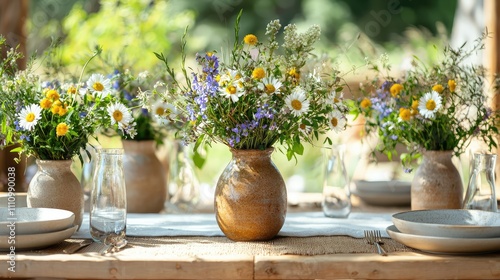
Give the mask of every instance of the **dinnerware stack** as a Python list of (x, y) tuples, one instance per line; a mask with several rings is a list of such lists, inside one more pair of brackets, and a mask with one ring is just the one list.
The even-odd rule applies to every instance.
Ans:
[(352, 193), (359, 197), (363, 201), (368, 204), (379, 206), (408, 206), (411, 202), (411, 182), (397, 180), (381, 181), (355, 180), (355, 186), (352, 190)]
[(76, 231), (78, 226), (73, 225), (76, 216), (71, 212), (66, 210), (47, 208), (12, 208), (2, 207), (0, 210), (0, 251), (8, 251), (34, 249), (38, 249), (57, 244), (72, 236)]
[(392, 216), (393, 225), (389, 226), (386, 230), (391, 238), (409, 247), (432, 253), (457, 254), (474, 254), (492, 252), (500, 250), (500, 213), (477, 210), (453, 209), (444, 209), (442, 210), (420, 210), (397, 213)]

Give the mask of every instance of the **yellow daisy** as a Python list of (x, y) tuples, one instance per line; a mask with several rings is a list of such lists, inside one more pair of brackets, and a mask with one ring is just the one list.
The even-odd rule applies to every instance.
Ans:
[(252, 34), (249, 34), (244, 37), (244, 43), (250, 45), (256, 45), (258, 42), (258, 38), (256, 36)]
[(451, 92), (455, 92), (456, 87), (456, 83), (455, 80), (451, 79), (448, 82), (448, 86)]
[(254, 69), (252, 73), (252, 78), (255, 79), (259, 80), (264, 78), (266, 74), (264, 69), (260, 67), (258, 67)]
[(364, 98), (360, 103), (361, 108), (365, 109), (370, 108), (372, 104), (370, 99), (368, 98)]
[(398, 96), (403, 89), (403, 86), (400, 84), (396, 83), (392, 85), (390, 89), (391, 96), (394, 98)]
[(56, 127), (56, 135), (59, 136), (65, 136), (69, 130), (69, 126), (65, 123), (59, 123)]
[(406, 108), (400, 108), (399, 112), (399, 116), (401, 120), (405, 121), (409, 121), (411, 117), (411, 113), (410, 109)]
[(444, 87), (440, 84), (437, 84), (433, 86), (432, 89), (434, 91), (439, 92), (437, 93), (442, 93), (444, 91)]

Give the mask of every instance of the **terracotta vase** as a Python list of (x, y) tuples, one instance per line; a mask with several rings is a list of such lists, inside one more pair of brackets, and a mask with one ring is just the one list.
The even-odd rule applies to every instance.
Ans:
[(158, 213), (164, 208), (164, 204), (167, 196), (166, 187), (166, 173), (161, 163), (155, 153), (155, 141), (142, 141), (123, 140), (124, 155), (123, 166), (125, 178), (127, 198), (127, 213)]
[(266, 150), (238, 150), (232, 149), (232, 159), (221, 175), (217, 183), (215, 194), (215, 207), (217, 223), (224, 234), (233, 241), (256, 241), (269, 240), (276, 236), (284, 224), (287, 206), (287, 196), (285, 183), (280, 173), (271, 160), (271, 155), (274, 149), (270, 148)]
[(416, 172), (411, 185), (411, 210), (441, 209), (459, 209), (462, 207), (463, 195), (463, 185), (461, 177), (456, 167), (452, 162), (452, 151), (425, 151), (423, 154), (423, 160)]
[(27, 195), (27, 203), (28, 207), (39, 208), (54, 208), (67, 210), (73, 212), (75, 215), (74, 225), (76, 225), (80, 228), (83, 219), (84, 205), (84, 199), (83, 190), (77, 178), (71, 170), (72, 160), (37, 160), (36, 161), (38, 169), (29, 184)]

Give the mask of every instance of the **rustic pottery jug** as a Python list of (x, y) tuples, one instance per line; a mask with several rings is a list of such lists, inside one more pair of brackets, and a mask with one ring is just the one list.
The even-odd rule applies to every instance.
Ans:
[(79, 229), (83, 220), (84, 204), (84, 199), (83, 190), (77, 178), (71, 170), (72, 160), (41, 160), (37, 159), (36, 163), (39, 168), (30, 182), (27, 194), (27, 203), (28, 207), (39, 208), (54, 208), (72, 211), (75, 215), (74, 225), (77, 225)]
[(438, 209), (458, 209), (462, 208), (463, 194), (463, 184), (460, 174), (452, 161), (452, 151), (424, 151), (422, 163), (418, 168), (412, 181), (411, 188), (411, 210)]
[(127, 213), (159, 213), (164, 207), (165, 200), (167, 195), (166, 188), (166, 173), (163, 166), (159, 160), (155, 153), (155, 143), (153, 140), (143, 141), (123, 140), (124, 155), (123, 164), (127, 196)]
[(236, 241), (256, 241), (269, 240), (276, 236), (284, 224), (287, 206), (287, 195), (285, 183), (280, 173), (271, 160), (271, 155), (274, 148), (263, 150), (241, 150), (231, 149), (232, 158), (217, 182), (215, 194), (215, 207), (217, 223), (224, 234), (230, 239)]

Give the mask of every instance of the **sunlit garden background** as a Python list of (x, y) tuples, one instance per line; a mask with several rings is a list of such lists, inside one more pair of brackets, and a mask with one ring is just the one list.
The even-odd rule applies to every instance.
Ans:
[[(152, 0), (40, 0), (30, 2), (29, 8), (27, 52), (40, 55), (52, 45), (57, 44), (53, 63), (71, 75), (78, 75), (78, 71), (96, 44), (103, 47), (102, 59), (94, 61), (88, 68), (104, 73), (112, 73), (116, 64), (135, 73), (147, 70), (157, 75), (166, 75), (165, 68), (152, 52), (162, 52), (175, 64), (180, 62), (180, 48), (181, 38), (187, 25), (187, 62), (193, 62), (196, 52), (217, 51), (232, 44), (234, 22), (239, 11), (243, 10), (240, 34), (252, 33), (258, 36), (264, 36), (267, 22), (278, 17), (284, 25), (293, 21), (299, 28), (317, 24), (322, 28), (322, 37), (316, 49), (317, 55), (326, 54), (336, 59), (339, 67), (350, 74), (344, 77), (348, 84), (344, 91), (345, 96), (355, 95), (360, 83), (365, 80), (364, 59), (375, 59), (383, 54), (387, 54), (395, 72), (405, 69), (414, 54), (425, 60), (434, 60), (441, 53), (437, 51), (450, 42), (458, 1), (409, 0), (367, 1), (337, 0), (191, 0), (156, 1)], [(304, 154), (299, 161), (288, 161), (282, 153), (274, 153), (273, 159), (293, 191), (320, 192), (322, 187), (323, 157), (321, 147), (323, 143), (318, 141), (317, 146), (307, 146)], [(359, 140), (359, 132), (354, 120), (346, 132), (332, 136), (337, 142), (348, 145), (346, 161), (350, 174), (354, 175), (362, 157), (367, 157), (366, 149)], [(200, 181), (209, 186), (213, 185), (230, 158), (228, 147), (215, 145), (208, 150), (207, 161), (203, 169), (197, 171)], [(120, 145), (119, 138), (104, 138), (104, 145)], [(401, 172), (389, 168), (390, 175)]]

